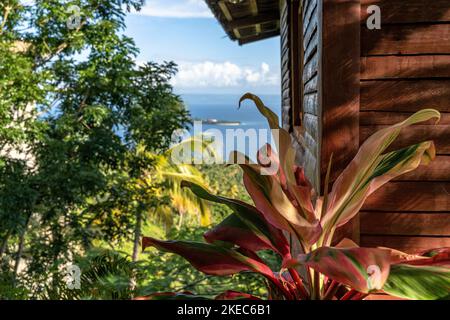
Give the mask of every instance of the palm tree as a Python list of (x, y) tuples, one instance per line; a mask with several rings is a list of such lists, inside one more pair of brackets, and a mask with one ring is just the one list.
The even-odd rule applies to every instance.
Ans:
[[(186, 217), (198, 217), (200, 225), (207, 226), (211, 223), (211, 214), (210, 205), (204, 200), (197, 197), (188, 189), (181, 187), (181, 181), (188, 181), (205, 186), (207, 186), (207, 183), (199, 169), (190, 163), (194, 161), (175, 161), (174, 153), (179, 152), (181, 149), (189, 150), (191, 159), (199, 154), (210, 157), (217, 157), (211, 145), (212, 144), (205, 139), (193, 137), (185, 140), (170, 149), (161, 155), (156, 155), (153, 153), (146, 151), (144, 147), (138, 147), (137, 152), (142, 154), (145, 159), (152, 159), (154, 164), (152, 169), (148, 171), (139, 179), (139, 183), (150, 190), (152, 188), (152, 196), (155, 196), (160, 200), (152, 214), (152, 218), (158, 218), (164, 221), (167, 226), (172, 226), (174, 221), (174, 209), (178, 214), (178, 221), (177, 228), (180, 228)], [(142, 225), (144, 221), (144, 217), (141, 211), (137, 211), (132, 260), (137, 262), (140, 243)], [(162, 200), (167, 197), (169, 198), (169, 204)]]

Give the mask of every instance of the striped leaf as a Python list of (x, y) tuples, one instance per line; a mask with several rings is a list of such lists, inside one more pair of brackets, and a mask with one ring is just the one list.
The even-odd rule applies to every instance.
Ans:
[(187, 241), (163, 241), (148, 237), (142, 238), (142, 246), (143, 250), (152, 246), (160, 250), (174, 253), (186, 259), (196, 269), (208, 275), (225, 276), (231, 275), (246, 271), (258, 273), (265, 277), (282, 292), (284, 296), (291, 298), (291, 295), (275, 276), (271, 269), (261, 261), (258, 256), (243, 249), (239, 251), (216, 245), (204, 243)]
[(244, 100), (250, 100), (254, 102), (259, 111), (267, 120), (270, 128), (275, 135), (273, 136), (278, 137), (278, 141), (276, 141), (276, 148), (279, 154), (279, 160), (280, 168), (284, 173), (288, 184), (295, 184), (295, 178), (292, 171), (294, 167), (295, 161), (295, 151), (292, 146), (292, 143), (290, 135), (287, 131), (280, 127), (280, 122), (278, 116), (272, 111), (267, 107), (264, 104), (260, 98), (250, 93), (246, 93), (240, 100), (240, 106)]
[(428, 164), (435, 156), (434, 146), (432, 142), (417, 144), (408, 148), (385, 154), (386, 149), (393, 143), (403, 129), (414, 124), (432, 119), (440, 120), (440, 113), (432, 109), (426, 109), (416, 113), (404, 121), (390, 127), (380, 130), (366, 140), (353, 160), (337, 179), (328, 198), (328, 206), (322, 224), (326, 230), (343, 225), (356, 215), (362, 206), (366, 198), (384, 184), (398, 176), (416, 169), (421, 164)]
[(220, 246), (198, 242), (184, 241), (162, 241), (149, 237), (144, 237), (142, 241), (143, 250), (148, 247), (153, 246), (160, 250), (171, 252), (180, 255), (190, 262), (194, 268), (206, 274), (221, 276), (232, 275), (244, 271), (251, 271), (261, 273), (272, 278), (273, 273), (267, 266), (253, 259), (247, 257), (233, 250)]
[[(302, 216), (297, 208), (293, 204), (283, 191), (277, 181), (271, 177), (267, 176), (250, 175), (249, 170), (244, 172), (244, 184), (256, 207), (264, 216), (268, 222), (276, 227), (287, 231), (298, 238), (308, 248), (317, 241), (321, 234), (322, 229), (319, 220), (309, 221)], [(267, 183), (266, 186), (262, 184)]]
[(450, 299), (450, 269), (445, 267), (421, 266), (413, 266), (404, 264), (392, 265), (389, 276), (383, 288), (384, 291), (390, 295), (408, 299), (419, 300), (427, 300)]
[(393, 249), (389, 249), (391, 252), (391, 264), (405, 264), (419, 266), (445, 266), (450, 267), (450, 248), (436, 248), (425, 252), (420, 255), (413, 255), (409, 254)]
[(369, 248), (338, 248), (322, 247), (305, 255), (301, 255), (295, 260), (284, 267), (290, 267), (298, 265), (305, 265), (323, 274), (329, 278), (340, 283), (347, 285), (360, 292), (365, 293), (380, 290), (388, 277), (390, 268), (389, 259), (390, 254), (389, 250)]
[[(264, 104), (260, 98), (250, 93), (246, 93), (240, 100), (240, 105), (244, 100), (249, 100), (253, 101), (260, 112), (267, 120), (273, 136), (275, 139), (275, 143), (279, 156), (277, 156), (270, 146), (266, 146), (262, 149), (267, 149), (267, 158), (270, 159), (271, 165), (278, 168), (278, 180), (284, 192), (293, 197), (298, 205), (299, 214), (311, 222), (316, 219), (312, 208), (312, 203), (310, 198), (304, 197), (303, 188), (297, 184), (295, 173), (295, 150), (293, 147), (290, 133), (282, 128), (279, 123), (279, 119), (277, 115), (267, 107)], [(257, 159), (261, 162), (261, 161), (260, 152)], [(276, 175), (274, 173), (270, 175)]]
[(199, 185), (189, 182), (183, 182), (182, 185), (189, 188), (195, 195), (205, 200), (227, 205), (234, 213), (215, 228), (205, 234), (205, 238), (208, 242), (221, 241), (229, 242), (250, 250), (255, 251), (266, 249), (271, 249), (279, 254), (284, 258), (290, 258), (290, 247), (285, 237), (281, 231), (268, 223), (264, 217), (256, 208), (241, 201), (213, 195), (207, 190)]

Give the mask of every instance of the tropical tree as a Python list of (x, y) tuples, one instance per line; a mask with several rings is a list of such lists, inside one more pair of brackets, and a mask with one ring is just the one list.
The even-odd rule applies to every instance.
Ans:
[(153, 187), (130, 186), (130, 182), (138, 184), (157, 165), (140, 152), (141, 147), (156, 155), (164, 153), (171, 143), (172, 131), (186, 127), (189, 122), (189, 115), (179, 97), (173, 93), (169, 80), (176, 72), (176, 66), (173, 62), (136, 64), (138, 51), (133, 40), (123, 34), (125, 13), (131, 9), (140, 10), (143, 0), (79, 0), (71, 2), (50, 0), (27, 2), (16, 0), (7, 0), (0, 3), (0, 253), (2, 273), (2, 298), (22, 286), (36, 292), (35, 284), (56, 284), (63, 265), (72, 262), (75, 255), (90, 250), (100, 241), (115, 245), (133, 238), (142, 213), (150, 211), (157, 203)]

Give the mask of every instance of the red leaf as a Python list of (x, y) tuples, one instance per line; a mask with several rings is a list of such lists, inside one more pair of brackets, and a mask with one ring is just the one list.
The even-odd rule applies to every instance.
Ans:
[[(273, 273), (271, 269), (260, 260), (254, 259), (234, 250), (219, 246), (204, 243), (183, 241), (162, 241), (149, 237), (144, 237), (142, 241), (143, 251), (146, 247), (152, 246), (164, 251), (172, 252), (181, 256), (190, 262), (193, 267), (202, 272), (209, 275), (214, 275), (221, 276), (232, 275), (244, 271), (250, 271), (262, 274), (264, 276), (281, 290), (286, 297), (291, 297), (290, 293), (283, 287)], [(246, 252), (242, 248), (241, 252)]]
[[(348, 285), (360, 292), (367, 293), (374, 290), (380, 290), (383, 286), (389, 274), (390, 266), (390, 254), (389, 250), (365, 248), (347, 248), (343, 249), (337, 248), (322, 247), (306, 255), (300, 255), (296, 261), (298, 265), (306, 265), (332, 279), (343, 284)], [(292, 266), (292, 259), (289, 264)]]
[(268, 222), (260, 211), (254, 207), (244, 202), (237, 200), (214, 195), (204, 188), (199, 185), (189, 182), (182, 182), (182, 187), (188, 187), (196, 195), (202, 199), (226, 205), (235, 212), (227, 218), (215, 228), (205, 234), (205, 239), (211, 243), (218, 241), (230, 242), (244, 248), (254, 251), (269, 249), (279, 253), (283, 258), (290, 257), (290, 247), (283, 233)]
[(419, 255), (412, 255), (393, 249), (389, 249), (391, 252), (391, 264), (405, 264), (419, 266), (450, 266), (450, 248), (438, 248), (436, 249), (429, 250)]
[(167, 251), (178, 254), (187, 260), (198, 270), (206, 274), (223, 276), (235, 274), (244, 271), (252, 271), (260, 273), (270, 278), (273, 278), (273, 273), (269, 267), (260, 262), (245, 256), (240, 253), (230, 249), (219, 246), (204, 243), (183, 241), (162, 241), (147, 237), (143, 237), (143, 250), (151, 245), (161, 250)]

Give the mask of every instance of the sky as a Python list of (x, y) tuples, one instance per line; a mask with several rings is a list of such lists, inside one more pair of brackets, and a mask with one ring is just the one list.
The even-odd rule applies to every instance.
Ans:
[(172, 81), (176, 92), (180, 94), (195, 93), (240, 94), (249, 91), (258, 94), (280, 94), (280, 52), (279, 37), (241, 46), (229, 39), (203, 0), (147, 0), (141, 12), (128, 14), (126, 21), (127, 29), (125, 33), (134, 39), (141, 52), (138, 58), (139, 62), (152, 61), (160, 62), (165, 61), (173, 61), (178, 64), (179, 72)]

